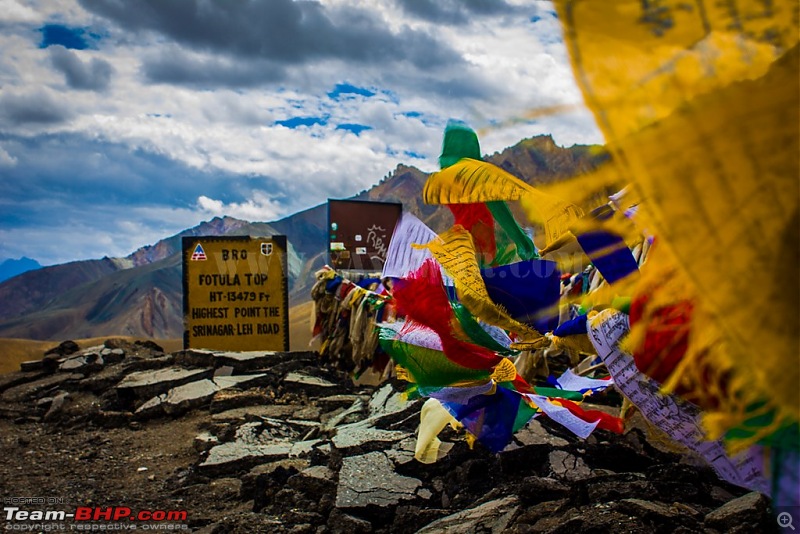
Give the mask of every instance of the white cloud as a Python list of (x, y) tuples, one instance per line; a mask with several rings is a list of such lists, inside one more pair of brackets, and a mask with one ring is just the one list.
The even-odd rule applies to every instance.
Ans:
[[(383, 28), (392, 36), (411, 35), (435, 39), (441, 49), (427, 51), (439, 63), (428, 69), (418, 44), (362, 32), (338, 44), (335, 31), (324, 36), (331, 47), (341, 43), (344, 51), (321, 50), (307, 31), (303, 59), (286, 49), (286, 61), (258, 54), (241, 36), (205, 35), (190, 27), (192, 38), (179, 38), (148, 20), (148, 9), (142, 7), (134, 24), (116, 23), (117, 18), (85, 10), (77, 0), (29, 3), (0, 0), (0, 49), (0, 99), (5, 108), (0, 115), (0, 138), (14, 138), (0, 149), (0, 166), (20, 172), (37, 158), (38, 139), (85, 139), (87, 148), (99, 153), (81, 164), (94, 166), (92, 179), (68, 175), (72, 166), (63, 163), (63, 178), (28, 173), (26, 195), (60, 190), (61, 202), (85, 202), (72, 185), (85, 182), (105, 195), (106, 206), (73, 206), (88, 213), (98, 209), (116, 221), (99, 229), (76, 218), (65, 221), (37, 219), (25, 214), (25, 225), (0, 227), (5, 247), (41, 246), (24, 255), (62, 261), (68, 256), (45, 243), (48, 232), (59, 232), (75, 257), (119, 255), (200, 222), (198, 218), (225, 214), (246, 219), (268, 221), (333, 198), (345, 198), (371, 186), (402, 162), (427, 171), (436, 170), (444, 126), (449, 118), (462, 119), (480, 131), (482, 152), (493, 153), (533, 135), (551, 134), (559, 145), (602, 142), (591, 115), (583, 107), (560, 36), (560, 28), (548, 2), (512, 1), (515, 9), (500, 18), (472, 14), (457, 26), (436, 24), (402, 10), (398, 3), (351, 0), (323, 0), (315, 7), (321, 13), (331, 13), (334, 26), (347, 7), (360, 9), (368, 28)], [(79, 60), (53, 67), (53, 50), (39, 49), (41, 25), (55, 22), (99, 34), (95, 47), (77, 52), (61, 51), (62, 56)], [(120, 176), (104, 176), (103, 168), (121, 172), (129, 158), (175, 161), (174, 175), (166, 176), (145, 165)], [(332, 99), (326, 94), (341, 82), (371, 90), (375, 95)], [(108, 65), (101, 83), (75, 83), (75, 72), (93, 65)], [(291, 129), (275, 122), (298, 117), (318, 117), (325, 123)], [(408, 46), (408, 50), (358, 50), (344, 45), (371, 40), (379, 45)], [(575, 110), (527, 119), (532, 109), (573, 105)], [(148, 196), (154, 189), (170, 196), (156, 207)], [(357, 135), (336, 126), (352, 123), (369, 127)], [(7, 174), (0, 173), (0, 190), (15, 190), (8, 182)], [(258, 7), (265, 12), (277, 5), (297, 7), (282, 1)], [(124, 4), (108, 4), (107, 9), (132, 9)], [(256, 71), (280, 64), (272, 74)], [(180, 73), (163, 72), (172, 64)], [(460, 9), (458, 3), (449, 2), (447, 9)], [(163, 69), (154, 75), (153, 64)], [(102, 151), (113, 145), (113, 154)]]
[(21, 4), (18, 0), (0, 0), (0, 13), (3, 13), (2, 19), (8, 22), (34, 22), (38, 20), (39, 16), (37, 12), (29, 7)]
[(225, 204), (224, 202), (201, 195), (197, 200), (198, 207), (205, 213), (211, 216), (229, 216), (240, 219), (251, 221), (270, 221), (275, 220), (284, 214), (285, 208), (281, 203), (269, 197), (263, 193), (258, 191), (253, 193), (253, 198), (241, 203), (233, 203)]
[(18, 160), (13, 156), (8, 153), (4, 148), (0, 146), (0, 167), (12, 167), (16, 165)]

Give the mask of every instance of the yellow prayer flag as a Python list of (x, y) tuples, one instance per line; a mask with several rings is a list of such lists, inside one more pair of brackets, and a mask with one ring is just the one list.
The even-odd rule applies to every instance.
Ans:
[(430, 204), (449, 204), (482, 203), (496, 201), (511, 201), (520, 200), (531, 222), (540, 222), (544, 226), (547, 246), (554, 242), (567, 231), (572, 223), (583, 215), (583, 211), (578, 207), (539, 190), (491, 163), (468, 158), (463, 158), (453, 165), (430, 175), (424, 187), (423, 194), (424, 202)]
[[(619, 174), (634, 183), (647, 207), (647, 224), (694, 287), (698, 306), (712, 324), (705, 333), (702, 324), (693, 325), (692, 336), (717, 338), (720, 349), (711, 351), (720, 368), (731, 369), (737, 392), (746, 395), (745, 402), (767, 399), (780, 418), (799, 419), (800, 341), (797, 318), (800, 306), (798, 211), (800, 200), (800, 57), (797, 49), (800, 15), (796, 0), (709, 2), (615, 0), (611, 2), (556, 0), (576, 79), (604, 135)], [(734, 423), (737, 417), (717, 417)]]
[(423, 247), (429, 249), (434, 257), (454, 280), (456, 289), (459, 297), (464, 306), (475, 316), (490, 324), (495, 325), (517, 334), (524, 340), (534, 340), (544, 337), (538, 331), (512, 318), (507, 313), (492, 301), (481, 276), (479, 267), (471, 234), (460, 225), (456, 225)]

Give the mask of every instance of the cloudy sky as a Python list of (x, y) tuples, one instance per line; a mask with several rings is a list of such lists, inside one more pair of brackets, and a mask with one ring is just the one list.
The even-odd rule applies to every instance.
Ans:
[[(524, 0), (136, 0), (0, 0), (0, 260), (28, 256), (46, 265), (106, 256), (120, 256), (221, 214), (257, 221), (274, 220), (333, 198), (345, 198), (371, 186), (403, 162), (429, 172), (436, 169), (443, 129), (449, 118), (462, 120), (481, 131), (482, 151), (491, 154), (532, 135), (551, 134), (560, 146), (603, 142), (574, 84), (555, 12), (549, 2)], [(526, 120), (533, 110), (566, 104), (572, 111)]]

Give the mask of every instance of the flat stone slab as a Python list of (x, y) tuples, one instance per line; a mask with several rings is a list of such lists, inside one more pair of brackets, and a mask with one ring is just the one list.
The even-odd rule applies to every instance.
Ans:
[(219, 367), (224, 366), (230, 366), (236, 371), (244, 371), (267, 368), (299, 357), (297, 353), (277, 351), (227, 351), (196, 349), (187, 349), (178, 355), (178, 362), (195, 365)]
[(402, 476), (395, 473), (393, 464), (383, 452), (377, 451), (362, 455), (344, 458), (340, 471), (335, 504), (337, 508), (345, 509), (364, 508), (371, 506), (380, 507), (394, 506), (404, 500), (413, 500), (419, 498), (418, 491), (422, 489), (422, 482), (414, 478)]
[(204, 379), (170, 389), (163, 401), (163, 405), (164, 411), (168, 414), (175, 414), (184, 412), (196, 407), (209, 403), (213, 395), (221, 388), (213, 380)]
[(59, 371), (64, 372), (89, 372), (99, 370), (103, 367), (105, 363), (103, 357), (95, 352), (78, 356), (71, 356), (64, 360), (59, 366)]
[(416, 534), (438, 534), (444, 532), (451, 534), (471, 534), (476, 532), (498, 534), (506, 532), (508, 528), (520, 509), (521, 504), (519, 498), (513, 495), (507, 497), (487, 502), (476, 507), (467, 509), (435, 521), (423, 528), (418, 530)]
[(573, 482), (587, 478), (592, 475), (591, 469), (585, 464), (582, 458), (573, 455), (563, 450), (554, 450), (549, 454), (550, 468), (554, 476), (560, 479)]
[(38, 371), (19, 371), (0, 375), (0, 393), (15, 386), (33, 381), (46, 376), (46, 373)]
[(213, 369), (200, 369), (192, 370), (174, 367), (169, 368), (134, 372), (125, 377), (116, 387), (117, 392), (123, 396), (130, 395), (140, 399), (146, 399), (164, 393), (173, 388), (195, 381), (210, 378), (213, 374)]
[(338, 427), (336, 435), (332, 439), (332, 445), (338, 449), (348, 449), (356, 447), (364, 447), (372, 444), (387, 445), (401, 441), (411, 436), (408, 432), (378, 429), (359, 423), (351, 424)]
[(213, 378), (214, 383), (218, 385), (220, 389), (225, 389), (233, 387), (246, 388), (261, 385), (269, 378), (267, 374), (263, 373), (259, 373), (257, 374), (227, 376), (218, 376)]
[(20, 371), (24, 372), (41, 371), (44, 367), (44, 363), (42, 359), (32, 360), (25, 361), (20, 363)]
[(364, 407), (364, 402), (358, 397), (349, 408), (329, 418), (320, 417), (320, 420), (324, 422), (321, 429), (325, 431), (331, 430), (340, 424), (348, 417), (356, 414), (360, 414)]
[(324, 379), (296, 372), (290, 372), (284, 377), (283, 381), (284, 385), (291, 386), (296, 386), (302, 388), (333, 389), (340, 386)]
[(515, 433), (514, 438), (523, 445), (527, 446), (532, 445), (545, 445), (557, 448), (566, 446), (570, 443), (566, 440), (550, 433), (542, 426), (540, 422), (533, 419), (526, 426)]
[(2, 393), (2, 400), (6, 402), (22, 402), (31, 397), (50, 389), (59, 387), (67, 382), (73, 381), (77, 381), (83, 378), (83, 374), (74, 374), (60, 373), (10, 387)]
[(352, 394), (340, 394), (336, 395), (331, 395), (317, 399), (317, 404), (326, 407), (327, 409), (344, 408), (352, 406), (356, 400), (360, 400), (361, 396)]
[(252, 444), (237, 440), (237, 441), (221, 444), (210, 449), (208, 457), (199, 466), (200, 471), (212, 474), (230, 473), (244, 469), (248, 469), (262, 462), (288, 458), (292, 448), (292, 444), (288, 442), (268, 444)]
[(282, 361), (275, 356), (276, 352), (254, 351), (243, 351), (241, 352), (214, 352), (214, 359), (216, 367), (225, 365), (230, 366), (237, 371), (254, 369), (268, 367)]
[(294, 443), (289, 453), (289, 456), (294, 458), (297, 457), (304, 457), (310, 454), (318, 444), (322, 443), (322, 440), (318, 439), (313, 439), (311, 440), (300, 441)]
[(295, 449), (296, 443), (285, 439), (275, 439), (261, 421), (242, 424), (237, 430), (233, 441), (218, 445), (210, 449), (208, 456), (199, 466), (201, 471), (215, 475), (249, 469), (260, 463), (288, 458), (294, 449), (299, 455), (304, 447), (313, 445), (304, 444)]
[(320, 465), (309, 467), (302, 470), (288, 479), (287, 485), (306, 494), (310, 494), (316, 497), (332, 491), (336, 488), (336, 483), (337, 473), (326, 466)]
[(166, 394), (157, 395), (149, 400), (136, 411), (137, 416), (153, 415), (161, 409), (168, 414), (172, 415), (182, 413), (194, 408), (209, 404), (216, 393), (221, 390), (253, 382), (267, 375), (261, 374), (257, 375), (226, 376), (210, 379), (206, 378), (187, 383), (170, 389)]
[(305, 407), (304, 406), (292, 405), (257, 405), (231, 409), (218, 413), (212, 415), (212, 420), (217, 421), (238, 421), (245, 420), (249, 417), (276, 418), (290, 417), (297, 411)]

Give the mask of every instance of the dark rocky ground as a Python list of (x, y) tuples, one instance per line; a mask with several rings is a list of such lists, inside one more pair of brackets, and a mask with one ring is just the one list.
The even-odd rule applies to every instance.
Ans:
[[(438, 533), (508, 532), (527, 533), (777, 532), (768, 498), (725, 483), (692, 458), (648, 442), (640, 424), (621, 436), (599, 431), (582, 441), (542, 417), (529, 424), (503, 452), (494, 455), (479, 445), (470, 450), (462, 433), (446, 429), (441, 438), (452, 447), (446, 456), (433, 465), (422, 465), (412, 458), (421, 402), (403, 402), (399, 393), (402, 384), (388, 383), (378, 387), (356, 387), (343, 373), (320, 366), (315, 353), (217, 353), (189, 350), (166, 355), (153, 343), (128, 344), (110, 339), (105, 345), (73, 354), (69, 345), (39, 361), (26, 363), (20, 372), (0, 376), (0, 498), (33, 497), (64, 499), (44, 509), (73, 511), (80, 506), (122, 506), (137, 510), (187, 510), (187, 520), (160, 524), (202, 533)], [(19, 530), (35, 521), (8, 521), (5, 528)], [(120, 528), (144, 523), (116, 524)]]

